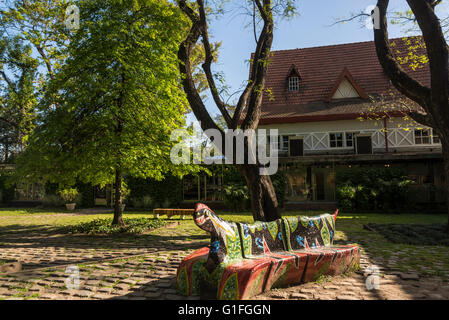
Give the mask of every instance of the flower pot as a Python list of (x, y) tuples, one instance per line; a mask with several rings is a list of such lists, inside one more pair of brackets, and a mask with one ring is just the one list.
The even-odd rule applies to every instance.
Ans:
[(67, 210), (72, 211), (75, 209), (76, 203), (70, 203), (66, 204), (66, 206)]

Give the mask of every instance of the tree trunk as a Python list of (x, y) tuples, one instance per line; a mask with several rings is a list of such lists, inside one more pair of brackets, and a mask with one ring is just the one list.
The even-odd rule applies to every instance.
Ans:
[(239, 170), (245, 178), (248, 187), (251, 203), (254, 221), (273, 221), (281, 218), (281, 216), (275, 191), (271, 178), (267, 175), (260, 175), (259, 166), (246, 164), (237, 166)]
[(116, 169), (115, 178), (115, 201), (114, 214), (114, 218), (112, 224), (113, 225), (117, 225), (124, 226), (125, 224), (122, 217), (122, 173), (121, 169)]
[(442, 149), (444, 161), (444, 171), (445, 179), (446, 205), (448, 216), (448, 223), (447, 223), (445, 231), (449, 234), (449, 144), (442, 141)]

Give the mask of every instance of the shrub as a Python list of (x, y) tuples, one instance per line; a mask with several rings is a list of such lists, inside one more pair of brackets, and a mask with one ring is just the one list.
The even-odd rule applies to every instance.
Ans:
[[(173, 176), (167, 176), (164, 180), (159, 181), (152, 179), (146, 179), (130, 177), (127, 178), (127, 182), (130, 192), (130, 199), (132, 199), (132, 204), (136, 203), (138, 206), (140, 201), (147, 202), (141, 205), (150, 208), (154, 208), (163, 205), (166, 200), (170, 201), (170, 206), (178, 206), (182, 199), (182, 180)], [(149, 197), (145, 200), (143, 199)]]
[(141, 208), (143, 208), (141, 199), (139, 198), (130, 198), (129, 202), (132, 207), (140, 209)]
[(168, 199), (165, 199), (162, 205), (163, 208), (169, 208), (171, 207), (171, 203), (170, 199), (166, 198)]
[[(278, 171), (277, 173), (271, 176), (272, 183), (276, 194), (279, 206), (282, 207), (285, 201), (286, 183), (286, 178), (284, 172)], [(246, 186), (246, 181), (243, 176), (238, 170), (238, 169), (233, 166), (224, 166), (224, 181), (226, 185), (233, 186)], [(224, 198), (226, 198), (226, 192), (224, 189)], [(249, 194), (247, 192), (248, 196), (249, 198)], [(249, 204), (247, 207), (249, 208)]]
[(271, 176), (272, 181), (275, 191), (279, 206), (279, 207), (283, 207), (285, 201), (286, 185), (286, 181), (287, 181), (284, 173), (280, 171), (277, 172), (277, 173)]
[(64, 202), (62, 198), (61, 200), (61, 197), (55, 194), (48, 194), (46, 195), (45, 195), (42, 202), (44, 207), (52, 207), (50, 208), (60, 207), (64, 205)]
[(12, 185), (8, 182), (11, 177), (11, 173), (5, 170), (0, 170), (0, 189), (2, 197), (1, 198), (0, 202), (2, 203), (6, 203), (14, 199), (15, 187), (15, 185)]
[(249, 195), (247, 186), (237, 185), (230, 185), (223, 188), (224, 193), (224, 204), (229, 208), (235, 211), (242, 210), (248, 208)]
[(153, 209), (153, 205), (154, 203), (153, 199), (149, 196), (144, 196), (144, 198), (143, 196), (141, 200), (142, 204), (142, 207), (146, 209)]
[(159, 219), (152, 219), (141, 217), (143, 218), (124, 218), (123, 220), (126, 226), (111, 225), (113, 219), (95, 219), (91, 221), (86, 222), (82, 222), (73, 226), (68, 226), (66, 232), (74, 234), (78, 233), (89, 234), (118, 234), (122, 233), (139, 234), (157, 228), (167, 225), (169, 223), (165, 220)]
[(83, 183), (78, 182), (75, 186), (76, 186), (76, 188), (79, 192), (79, 201), (77, 200), (76, 199), (77, 207), (94, 207), (95, 203), (95, 199), (94, 188), (91, 184)]
[(130, 201), (132, 206), (135, 208), (149, 209), (153, 209), (154, 207), (154, 203), (153, 199), (149, 196), (145, 196), (137, 198), (132, 198)]
[(386, 168), (355, 168), (337, 171), (336, 195), (340, 206), (347, 210), (372, 210), (397, 211), (402, 210), (407, 208), (407, 197), (409, 190), (409, 186), (412, 182), (402, 170)]
[(77, 189), (69, 188), (68, 189), (64, 189), (59, 191), (59, 194), (62, 199), (65, 203), (73, 203), (77, 198), (79, 194)]

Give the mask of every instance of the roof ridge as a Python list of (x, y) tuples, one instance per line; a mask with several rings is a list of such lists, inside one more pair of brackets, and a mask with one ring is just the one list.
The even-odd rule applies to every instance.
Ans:
[[(320, 48), (327, 48), (344, 46), (360, 44), (365, 43), (374, 43), (374, 39), (369, 41), (365, 41), (353, 42), (338, 44), (328, 45), (324, 45), (308, 47), (289, 49), (276, 50), (270, 51), (273, 53), (282, 52), (293, 51), (304, 50)], [(398, 37), (389, 39), (389, 41), (393, 41), (405, 39), (421, 37), (419, 36), (408, 36), (406, 37)]]

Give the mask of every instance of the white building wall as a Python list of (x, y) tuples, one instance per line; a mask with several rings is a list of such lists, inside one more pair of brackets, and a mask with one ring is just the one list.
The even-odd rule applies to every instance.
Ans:
[[(331, 133), (351, 133), (367, 135), (371, 135), (373, 148), (374, 153), (385, 152), (386, 147), (385, 140), (384, 120), (356, 120), (325, 121), (284, 124), (279, 124), (261, 125), (258, 129), (278, 129), (280, 135), (301, 138), (304, 140), (304, 154), (316, 154), (325, 153), (334, 154), (349, 153), (353, 152), (354, 147), (331, 148), (329, 137)], [(411, 152), (428, 151), (428, 149), (437, 149), (442, 146), (438, 143), (433, 143), (432, 137), (430, 144), (415, 144), (415, 129), (430, 129), (411, 121), (400, 118), (387, 119), (387, 128), (388, 146), (389, 152)]]

